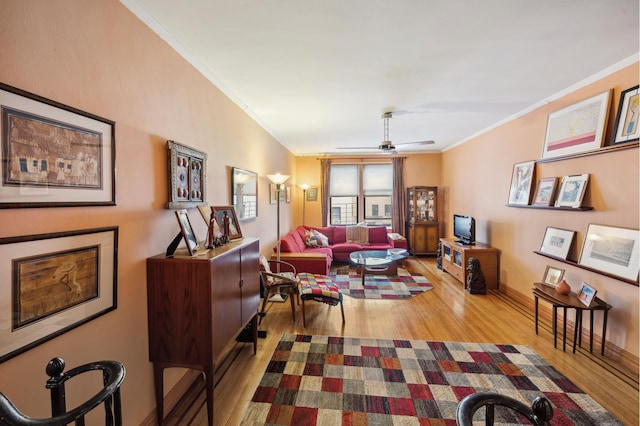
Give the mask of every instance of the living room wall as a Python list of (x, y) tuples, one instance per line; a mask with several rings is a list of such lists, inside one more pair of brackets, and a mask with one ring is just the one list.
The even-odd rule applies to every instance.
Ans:
[[(69, 368), (96, 360), (113, 359), (124, 363), (127, 373), (122, 389), (124, 424), (139, 425), (154, 409), (152, 365), (148, 362), (146, 296), (146, 258), (163, 252), (179, 230), (174, 211), (163, 208), (167, 198), (166, 140), (174, 140), (207, 153), (207, 202), (212, 205), (230, 205), (230, 167), (240, 167), (258, 173), (258, 219), (241, 222), (243, 235), (260, 237), (262, 251), (270, 251), (276, 240), (276, 206), (269, 204), (267, 174), (279, 172), (295, 176), (294, 156), (154, 33), (117, 0), (60, 0), (30, 2), (3, 1), (0, 16), (0, 78), (1, 82), (116, 122), (116, 207), (23, 208), (2, 210), (1, 238), (119, 225), (117, 309), (0, 364), (0, 390), (24, 412), (32, 417), (47, 417), (50, 413), (49, 393), (45, 388), (45, 366), (52, 357), (61, 356)], [(68, 394), (67, 407), (73, 407), (95, 393), (95, 387), (83, 383)], [(165, 375), (165, 393), (185, 374), (182, 369), (167, 369)], [(206, 227), (196, 210), (190, 210), (191, 221), (199, 238), (204, 240)], [(287, 230), (291, 225), (293, 203), (282, 205), (282, 227)], [(3, 302), (12, 296), (2, 293)]]

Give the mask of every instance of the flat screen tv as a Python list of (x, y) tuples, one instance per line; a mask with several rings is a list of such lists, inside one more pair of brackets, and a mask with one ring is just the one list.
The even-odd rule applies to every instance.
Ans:
[(473, 217), (461, 215), (454, 214), (453, 219), (454, 235), (457, 239), (456, 242), (464, 244), (475, 244), (475, 220)]

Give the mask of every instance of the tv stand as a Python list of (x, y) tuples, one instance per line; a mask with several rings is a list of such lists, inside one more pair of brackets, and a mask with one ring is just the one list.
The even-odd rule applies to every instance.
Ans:
[(499, 251), (495, 248), (483, 243), (477, 242), (471, 245), (460, 241), (456, 238), (440, 238), (441, 254), (443, 270), (449, 273), (466, 287), (466, 277), (469, 258), (474, 257), (479, 260), (482, 272), (484, 276), (487, 289), (497, 289), (499, 281)]
[(471, 245), (475, 245), (475, 242), (470, 242), (462, 240), (455, 240), (455, 243), (462, 245), (466, 245), (464, 246)]

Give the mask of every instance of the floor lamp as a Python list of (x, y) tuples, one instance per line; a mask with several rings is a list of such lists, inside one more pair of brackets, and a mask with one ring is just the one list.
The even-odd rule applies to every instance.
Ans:
[[(278, 173), (274, 175), (267, 175), (268, 179), (276, 186), (277, 219), (277, 262), (278, 260), (277, 268), (277, 272), (280, 273), (280, 244), (280, 195), (284, 190), (284, 183), (289, 177), (289, 175), (282, 175)], [(272, 297), (268, 301), (279, 302), (284, 302), (286, 299), (280, 292)]]
[(306, 198), (306, 192), (309, 187), (309, 185), (305, 183), (300, 185), (303, 191), (303, 200), (302, 219), (302, 225), (306, 224), (305, 223), (305, 218)]

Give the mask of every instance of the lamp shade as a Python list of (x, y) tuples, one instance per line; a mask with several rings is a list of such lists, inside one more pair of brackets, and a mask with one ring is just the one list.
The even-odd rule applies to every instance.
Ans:
[(281, 185), (291, 176), (287, 175), (283, 175), (279, 173), (275, 174), (271, 174), (267, 176), (271, 182), (277, 185)]
[(305, 191), (311, 186), (305, 183), (300, 185), (299, 185), (302, 190)]

